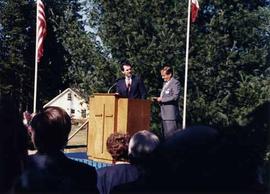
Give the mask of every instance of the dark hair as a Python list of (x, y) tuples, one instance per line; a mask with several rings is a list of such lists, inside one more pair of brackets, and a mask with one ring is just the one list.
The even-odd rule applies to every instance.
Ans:
[(131, 63), (127, 60), (123, 60), (122, 62), (121, 60), (121, 64), (120, 67), (121, 71), (124, 71), (124, 67), (125, 65), (128, 66), (132, 67)]
[(42, 153), (52, 152), (57, 151), (63, 149), (66, 145), (68, 140), (68, 136), (71, 130), (71, 121), (70, 117), (66, 112), (66, 111), (59, 107), (55, 107), (51, 106), (44, 108), (39, 114), (35, 115), (30, 124), (34, 133), (34, 143), (38, 151)]
[(113, 159), (113, 162), (120, 161), (127, 161), (128, 159), (128, 146), (130, 138), (130, 135), (126, 134), (118, 133), (117, 132), (112, 134), (108, 137), (106, 144), (108, 152), (110, 153)]
[(160, 70), (163, 71), (164, 71), (166, 75), (170, 75), (169, 74), (173, 75), (173, 68), (167, 65), (163, 66), (164, 67)]

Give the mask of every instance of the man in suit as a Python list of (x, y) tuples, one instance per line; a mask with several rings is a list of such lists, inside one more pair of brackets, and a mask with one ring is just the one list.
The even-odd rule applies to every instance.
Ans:
[(145, 86), (142, 79), (138, 76), (132, 75), (132, 65), (128, 62), (126, 61), (121, 64), (121, 72), (125, 76), (117, 81), (116, 89), (116, 93), (121, 97), (132, 99), (146, 99), (146, 91)]
[(179, 124), (180, 116), (178, 103), (180, 95), (180, 85), (179, 81), (174, 78), (173, 75), (173, 69), (169, 66), (165, 65), (161, 70), (161, 75), (164, 82), (162, 90), (160, 96), (156, 98), (157, 102), (159, 102), (161, 110), (161, 114), (164, 138), (166, 139), (172, 135), (179, 127)]

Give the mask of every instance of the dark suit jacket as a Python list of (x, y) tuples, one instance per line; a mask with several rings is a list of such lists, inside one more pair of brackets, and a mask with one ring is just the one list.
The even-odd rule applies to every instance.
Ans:
[(132, 182), (138, 179), (138, 172), (137, 168), (133, 165), (129, 164), (115, 164), (117, 165), (101, 168), (97, 170), (98, 178), (98, 188), (100, 192), (100, 194), (109, 194), (112, 189), (116, 186), (122, 184)]
[(131, 80), (132, 78), (131, 89), (130, 87), (130, 92), (128, 92), (128, 89), (126, 85), (125, 78), (125, 77), (118, 80), (117, 83), (116, 87), (116, 91), (121, 97), (133, 99), (146, 99), (146, 91), (145, 86), (142, 80), (139, 76), (136, 76), (132, 75)]
[(70, 159), (65, 156), (62, 152), (57, 152), (59, 153), (40, 155), (42, 154), (37, 154), (30, 156), (26, 164), (26, 168), (23, 173), (15, 185), (15, 193), (22, 193), (20, 192), (29, 193), (83, 193), (98, 193), (97, 185), (97, 174), (95, 168), (79, 162)]

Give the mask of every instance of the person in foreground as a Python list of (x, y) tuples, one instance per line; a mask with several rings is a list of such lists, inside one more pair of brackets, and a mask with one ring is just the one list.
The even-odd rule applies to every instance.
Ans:
[(178, 103), (180, 95), (180, 85), (179, 81), (174, 78), (173, 75), (173, 70), (170, 66), (166, 65), (160, 70), (162, 78), (164, 81), (163, 87), (161, 93), (159, 97), (154, 98), (160, 105), (162, 122), (164, 138), (167, 139), (178, 129), (179, 129), (179, 122), (180, 118), (179, 107)]
[(107, 140), (107, 149), (110, 154), (111, 154), (113, 161), (114, 165), (98, 169), (97, 171), (98, 177), (98, 188), (100, 192), (100, 194), (109, 194), (112, 189), (116, 186), (122, 184), (134, 181), (138, 178), (138, 172), (137, 168), (133, 165), (129, 163), (128, 154), (128, 146), (130, 138), (131, 137), (127, 134), (123, 134), (117, 132), (110, 135)]
[(69, 133), (71, 129), (71, 120), (68, 114), (62, 109), (58, 107), (46, 107), (39, 113), (34, 116), (30, 125), (32, 140), (37, 150), (36, 154), (29, 157), (29, 159), (26, 164), (25, 169), (22, 175), (16, 183), (14, 189), (15, 193), (47, 193), (51, 192), (56, 193), (99, 193), (96, 186), (97, 182), (97, 177), (96, 170), (92, 167), (82, 163), (73, 160), (66, 157), (62, 151), (67, 143)]
[(160, 144), (160, 140), (155, 134), (151, 132), (146, 130), (142, 130), (135, 133), (131, 138), (129, 144), (129, 148), (128, 150), (130, 163), (136, 167), (138, 171), (138, 179), (132, 182), (116, 186), (112, 191), (112, 193), (149, 193), (145, 191), (151, 191), (155, 184), (159, 184), (156, 181), (156, 177), (159, 177), (162, 169), (157, 170), (157, 166), (156, 164), (158, 160), (155, 156), (155, 152), (157, 148)]
[(121, 78), (117, 81), (116, 90), (116, 94), (120, 96), (121, 97), (132, 99), (146, 99), (147, 92), (146, 91), (145, 86), (142, 79), (138, 76), (132, 75), (132, 65), (127, 61), (125, 61), (121, 63), (121, 71), (124, 76), (125, 77)]
[(6, 193), (10, 191), (15, 180), (19, 176), (22, 171), (24, 162), (27, 156), (27, 132), (24, 127), (18, 110), (19, 110), (12, 98), (6, 96), (0, 95), (0, 129), (1, 133), (0, 138), (0, 193)]

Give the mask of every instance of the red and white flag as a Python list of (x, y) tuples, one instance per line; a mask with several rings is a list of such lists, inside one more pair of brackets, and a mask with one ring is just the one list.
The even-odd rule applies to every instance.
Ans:
[(192, 0), (191, 9), (191, 18), (192, 22), (195, 22), (198, 14), (199, 9), (199, 5), (198, 0)]
[(40, 62), (40, 60), (43, 55), (43, 44), (46, 33), (46, 25), (45, 12), (44, 5), (41, 0), (37, 0), (37, 49), (37, 62)]

